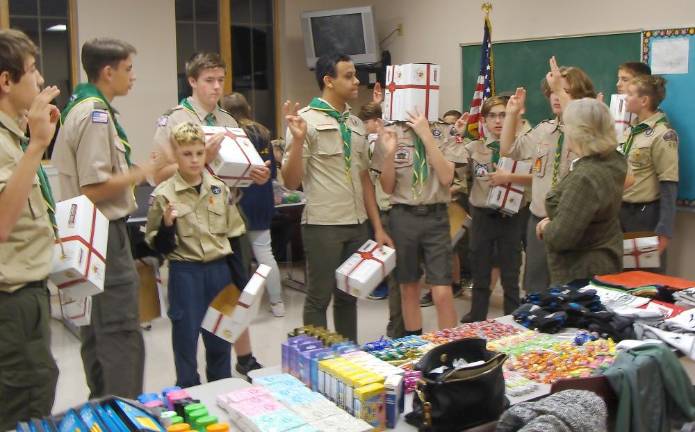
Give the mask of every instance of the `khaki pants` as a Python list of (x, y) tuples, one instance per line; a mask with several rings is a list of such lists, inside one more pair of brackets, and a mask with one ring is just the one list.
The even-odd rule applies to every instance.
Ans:
[(54, 400), (58, 374), (58, 369), (50, 349), (50, 327), (49, 294), (44, 281), (29, 284), (13, 293), (0, 292), (0, 431), (14, 429), (16, 422), (50, 415)]
[(125, 221), (121, 219), (109, 222), (104, 292), (93, 297), (91, 325), (81, 327), (81, 335), (82, 343), (81, 352), (87, 383), (90, 389), (90, 399), (110, 395), (114, 395), (129, 398), (135, 398), (142, 393), (145, 355), (143, 336), (139, 324), (138, 290), (139, 280), (132, 256)]
[(304, 306), (303, 319), (305, 325), (310, 324), (327, 328), (326, 310), (333, 297), (334, 323), (336, 332), (353, 341), (357, 342), (357, 311), (356, 298), (337, 289), (335, 274), (335, 270), (368, 239), (367, 223), (349, 225), (314, 225), (306, 224), (302, 226), (303, 241), (308, 270), (308, 288)]

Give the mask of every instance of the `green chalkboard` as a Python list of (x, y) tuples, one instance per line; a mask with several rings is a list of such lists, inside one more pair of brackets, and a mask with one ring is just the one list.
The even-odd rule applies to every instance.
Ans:
[[(525, 87), (527, 91), (527, 117), (534, 125), (551, 115), (548, 103), (540, 89), (540, 84), (548, 70), (548, 60), (552, 55), (556, 56), (559, 65), (580, 67), (590, 76), (597, 90), (604, 93), (607, 101), (614, 92), (617, 79), (617, 66), (626, 61), (640, 61), (641, 43), (641, 32), (615, 34), (569, 37), (550, 39), (493, 43), (496, 87), (497, 93), (514, 90), (518, 87)], [(480, 67), (480, 44), (462, 46), (463, 96), (463, 110), (469, 109)]]

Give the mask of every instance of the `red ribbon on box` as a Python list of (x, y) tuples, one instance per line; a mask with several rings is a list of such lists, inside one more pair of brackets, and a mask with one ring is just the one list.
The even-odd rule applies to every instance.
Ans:
[[(213, 327), (212, 332), (214, 334), (216, 334), (218, 330), (223, 318), (224, 318), (224, 314), (220, 312), (215, 324)], [(246, 309), (248, 309), (252, 306), (245, 303), (238, 301), (237, 302), (237, 306), (240, 306)], [(267, 279), (266, 277), (256, 271), (254, 274), (262, 278), (263, 279)]]
[[(69, 316), (66, 318), (73, 320), (84, 318), (87, 314), (88, 310), (87, 309), (87, 301), (85, 298), (84, 300), (82, 309), (81, 314), (73, 316)], [(73, 300), (73, 301), (63, 304), (62, 302), (60, 303), (61, 307), (61, 311), (65, 316), (64, 307), (65, 306), (72, 303), (77, 303), (77, 301)]]
[[(505, 190), (504, 196), (501, 203), (500, 208), (504, 208), (510, 193), (513, 192), (520, 193), (523, 197), (523, 190), (514, 187), (514, 183), (508, 183), (503, 186), (498, 186), (504, 188)], [(516, 173), (517, 165), (518, 161), (514, 160), (511, 168), (510, 173)]]
[[(238, 135), (231, 131), (227, 128), (225, 128), (225, 136), (230, 138), (237, 146), (246, 160), (247, 162), (247, 166), (241, 176), (226, 176), (214, 173), (211, 167), (207, 163), (205, 166), (209, 173), (223, 180), (236, 180), (235, 186), (240, 180), (251, 180), (250, 176), (247, 175), (251, 168), (252, 164), (251, 160), (246, 153), (243, 148), (237, 141), (237, 139), (242, 138), (247, 138), (246, 136), (242, 136)], [(206, 137), (215, 135), (216, 134), (206, 133)]]
[(381, 260), (375, 257), (373, 254), (378, 248), (378, 244), (368, 251), (364, 251), (358, 250), (356, 253), (360, 255), (361, 260), (345, 275), (345, 280), (346, 292), (352, 295), (349, 283), (349, 276), (364, 262), (371, 260), (378, 262), (381, 265), (382, 275), (385, 279), (386, 275), (385, 268), (385, 263)]
[(56, 243), (64, 243), (70, 241), (77, 241), (86, 246), (88, 251), (85, 270), (83, 277), (78, 278), (71, 281), (64, 282), (56, 287), (60, 289), (75, 285), (79, 283), (86, 282), (89, 274), (92, 255), (94, 255), (102, 261), (105, 262), (105, 257), (100, 254), (94, 247), (95, 223), (96, 221), (97, 209), (95, 205), (93, 205), (92, 219), (91, 226), (90, 238), (88, 243), (84, 238), (76, 235), (65, 237), (61, 237), (60, 240), (56, 240)]
[(440, 86), (438, 85), (432, 85), (430, 82), (430, 64), (426, 64), (426, 81), (425, 85), (405, 84), (407, 85), (397, 85), (394, 78), (395, 70), (395, 65), (391, 69), (391, 82), (386, 86), (390, 93), (390, 102), (389, 119), (393, 119), (393, 104), (395, 91), (399, 89), (425, 89), (425, 109), (424, 116), (428, 118), (429, 108), (430, 90), (439, 90)]
[(658, 251), (658, 247), (645, 250), (640, 250), (637, 245), (636, 237), (635, 239), (627, 239), (631, 241), (632, 241), (633, 249), (632, 253), (625, 254), (634, 257), (635, 261), (635, 268), (641, 268), (640, 263), (640, 256), (645, 253), (648, 253)]

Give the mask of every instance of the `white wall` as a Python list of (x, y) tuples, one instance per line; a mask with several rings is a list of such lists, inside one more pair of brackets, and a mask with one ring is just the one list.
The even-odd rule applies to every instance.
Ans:
[[(138, 52), (134, 59), (134, 66), (136, 81), (129, 95), (115, 99), (113, 104), (121, 114), (121, 122), (127, 134), (133, 149), (134, 162), (145, 160), (149, 155), (157, 118), (166, 110), (177, 103), (176, 71), (176, 42), (174, 0), (120, 0), (116, 1), (98, 0), (77, 0), (78, 26), (78, 43), (80, 48), (85, 41), (94, 37), (108, 36), (124, 40), (134, 45)], [(81, 69), (81, 81), (86, 81), (86, 74)]]
[[(462, 107), (469, 97), (462, 101), (460, 43), (480, 43), (482, 36), (482, 14), (479, 0), (371, 0), (291, 0), (282, 2), (280, 23), (282, 98), (307, 103), (318, 91), (313, 74), (306, 68), (300, 23), (300, 15), (302, 11), (370, 5), (374, 6), (377, 35), (380, 40), (399, 24), (403, 24), (403, 36), (392, 36), (381, 48), (390, 50), (393, 63), (416, 62), (432, 62), (442, 65), (442, 91), (440, 97), (440, 110)], [(579, 2), (571, 0), (494, 0), (491, 17), (494, 41), (540, 38), (662, 28), (695, 26), (695, 6), (692, 0), (662, 0), (656, 4), (651, 0), (611, 1), (599, 0), (586, 0)], [(695, 237), (695, 213), (677, 212), (676, 235), (669, 249), (669, 273), (695, 279), (695, 266), (689, 263), (695, 262), (695, 242), (686, 241)], [(357, 107), (369, 98), (369, 91), (362, 87)]]

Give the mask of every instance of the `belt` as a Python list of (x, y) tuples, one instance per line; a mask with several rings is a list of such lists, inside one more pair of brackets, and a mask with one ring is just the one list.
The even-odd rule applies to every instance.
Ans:
[(623, 201), (621, 205), (624, 207), (635, 208), (644, 207), (654, 205), (659, 203), (659, 200), (655, 200), (655, 201), (639, 203), (635, 203), (625, 202)]
[(394, 204), (392, 208), (400, 208), (417, 215), (426, 215), (430, 213), (440, 212), (447, 211), (448, 205), (445, 203), (436, 203), (434, 204), (418, 205)]
[(22, 288), (46, 288), (47, 286), (47, 280), (41, 280), (39, 281), (34, 281), (26, 283)]

